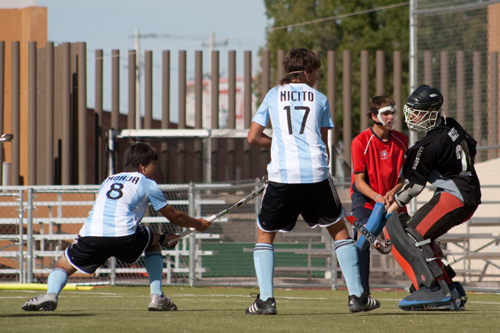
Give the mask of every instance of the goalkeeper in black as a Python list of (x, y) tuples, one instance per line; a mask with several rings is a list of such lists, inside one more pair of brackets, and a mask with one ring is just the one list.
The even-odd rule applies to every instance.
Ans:
[[(403, 177), (409, 182), (395, 197), (395, 202), (389, 207), (386, 228), (386, 235), (393, 243), (392, 253), (412, 283), (413, 292), (399, 303), (400, 308), (406, 310), (463, 310), (467, 299), (460, 283), (453, 281), (454, 271), (447, 263), (438, 244), (435, 240), (456, 226), (471, 218), (481, 201), (480, 184), (474, 166), (474, 158), (476, 154), (476, 141), (453, 119), (445, 116), (441, 109), (444, 98), (438, 89), (425, 85), (417, 88), (408, 98), (403, 110), (408, 128), (413, 131), (426, 131), (426, 136), (406, 151), (406, 161), (403, 168)], [(431, 200), (419, 208), (412, 217), (403, 218), (392, 213), (409, 203), (411, 199), (419, 195), (429, 182), (436, 190)]]

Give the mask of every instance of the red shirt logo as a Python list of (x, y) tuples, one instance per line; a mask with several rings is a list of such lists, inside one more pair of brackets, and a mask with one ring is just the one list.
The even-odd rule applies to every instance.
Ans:
[(381, 154), (381, 159), (388, 159), (388, 157), (389, 153), (384, 149), (385, 150), (381, 151), (380, 156)]

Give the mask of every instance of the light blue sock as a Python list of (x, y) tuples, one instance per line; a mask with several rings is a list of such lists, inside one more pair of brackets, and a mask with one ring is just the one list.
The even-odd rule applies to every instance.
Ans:
[(150, 285), (150, 294), (155, 294), (162, 295), (162, 285), (163, 263), (163, 258), (160, 252), (150, 252), (145, 255), (145, 267), (147, 271), (149, 279)]
[(262, 243), (256, 243), (254, 250), (254, 263), (259, 286), (260, 290), (260, 299), (266, 301), (268, 298), (273, 297), (273, 282), (274, 260), (274, 248), (272, 244)]
[(363, 288), (361, 284), (359, 268), (359, 264), (357, 252), (355, 244), (353, 240), (349, 238), (344, 240), (334, 241), (334, 247), (336, 252), (337, 258), (346, 282), (349, 295), (355, 295), (359, 297), (363, 293)]
[(59, 294), (66, 284), (68, 279), (68, 275), (66, 271), (64, 269), (60, 268), (56, 268), (49, 274), (48, 281), (48, 286), (47, 293), (54, 293), (58, 295), (60, 295)]

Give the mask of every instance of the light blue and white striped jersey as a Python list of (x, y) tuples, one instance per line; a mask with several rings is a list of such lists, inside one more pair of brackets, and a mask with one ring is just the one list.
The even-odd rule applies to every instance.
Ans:
[(330, 176), (327, 148), (321, 137), (321, 127), (334, 128), (330, 113), (329, 104), (326, 96), (304, 83), (292, 83), (274, 87), (267, 94), (263, 102), (254, 116), (253, 121), (265, 127), (271, 120), (273, 131), (271, 151), (271, 161), (268, 165), (268, 179), (275, 182), (292, 184), (321, 182)]
[(102, 183), (93, 207), (87, 219), (79, 233), (82, 237), (86, 236), (115, 237), (125, 236), (135, 234), (137, 223), (141, 221), (144, 215), (149, 202), (150, 202), (156, 211), (167, 205), (167, 202), (162, 192), (155, 181), (149, 179), (139, 172), (125, 172), (110, 176)]

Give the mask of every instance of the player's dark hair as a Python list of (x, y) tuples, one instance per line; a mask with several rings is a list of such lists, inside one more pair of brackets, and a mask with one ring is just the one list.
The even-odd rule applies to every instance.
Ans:
[(395, 106), (395, 102), (391, 97), (385, 96), (375, 96), (370, 100), (369, 104), (370, 110), (367, 114), (368, 118), (371, 120), (371, 116), (373, 113), (376, 117), (378, 114), (378, 110), (381, 108), (389, 106)]
[(138, 142), (129, 146), (126, 150), (123, 157), (123, 168), (125, 172), (133, 172), (139, 170), (140, 165), (147, 166), (150, 162), (158, 160), (158, 153), (153, 147), (148, 144), (140, 142)]
[(288, 54), (285, 58), (283, 62), (283, 68), (287, 74), (280, 80), (280, 85), (282, 85), (290, 83), (296, 79), (298, 79), (303, 83), (303, 78), (302, 76), (304, 71), (309, 73), (316, 69), (319, 69), (321, 66), (321, 61), (318, 55), (312, 51), (305, 48), (293, 48)]

